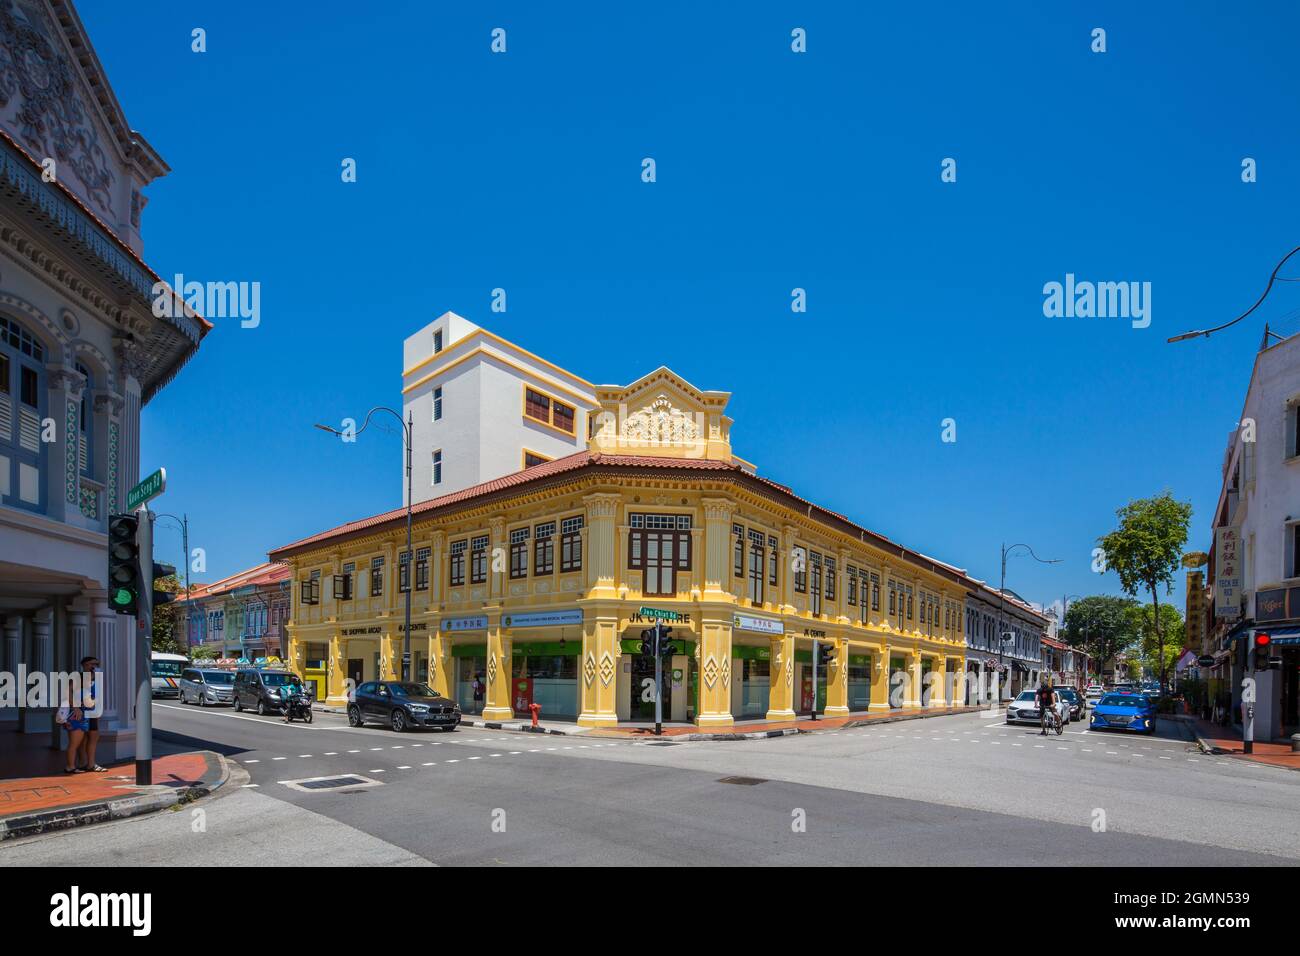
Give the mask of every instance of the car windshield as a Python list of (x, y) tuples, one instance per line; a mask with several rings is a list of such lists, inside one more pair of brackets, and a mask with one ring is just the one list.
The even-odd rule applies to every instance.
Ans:
[(1032, 691), (1024, 691), (1017, 697), (1017, 701), (1028, 701), (1033, 702), (1036, 698), (1036, 692)]
[(234, 681), (234, 673), (226, 671), (202, 671), (202, 675), (205, 682), (215, 685), (232, 685)]
[(1072, 688), (1057, 688), (1056, 690), (1061, 696), (1071, 700), (1077, 699), (1077, 692)]
[(1102, 706), (1138, 706), (1146, 703), (1145, 698), (1131, 694), (1108, 694), (1099, 701)]
[(266, 686), (271, 687), (282, 687), (290, 685), (298, 685), (300, 682), (296, 675), (285, 673), (263, 672), (263, 681)]
[(164, 661), (156, 660), (151, 662), (151, 675), (157, 677), (179, 677), (185, 665), (184, 661)]
[(426, 684), (415, 682), (399, 683), (391, 683), (389, 686), (392, 692), (397, 696), (422, 697), (435, 697), (439, 695)]

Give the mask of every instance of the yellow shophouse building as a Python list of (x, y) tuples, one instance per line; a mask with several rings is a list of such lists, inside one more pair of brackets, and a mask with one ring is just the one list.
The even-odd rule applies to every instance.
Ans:
[[(955, 703), (954, 681), (964, 672), (963, 620), (968, 579), (959, 571), (875, 534), (765, 478), (732, 452), (726, 392), (700, 391), (665, 367), (625, 387), (598, 386), (584, 450), (415, 505), (412, 560), (405, 560), (405, 509), (356, 521), (274, 550), (269, 559), (291, 566), (295, 588), (288, 654), (298, 672), (317, 679), (329, 703), (345, 705), (350, 682), (398, 678), (401, 663), (405, 588), (412, 587), (412, 675), (490, 721), (526, 716), (529, 702), (540, 703), (543, 718), (570, 718), (592, 727), (653, 718), (653, 667), (638, 652), (647, 609), (678, 612), (663, 693), (664, 718), (724, 729), (741, 719), (789, 719), (816, 704), (829, 715)], [(834, 644), (835, 660), (813, 687), (811, 652), (813, 640)]]

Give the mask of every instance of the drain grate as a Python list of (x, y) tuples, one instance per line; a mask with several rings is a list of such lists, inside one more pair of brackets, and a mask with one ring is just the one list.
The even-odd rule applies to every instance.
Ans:
[(277, 781), (288, 788), (302, 792), (315, 792), (346, 788), (352, 789), (374, 787), (382, 785), (380, 781), (360, 775), (345, 774), (292, 780)]
[(719, 779), (717, 782), (727, 784), (746, 786), (754, 786), (768, 781), (766, 779), (742, 776), (730, 776)]
[(339, 776), (303, 781), (299, 785), (306, 789), (316, 790), (336, 788), (367, 783), (362, 777), (352, 776)]

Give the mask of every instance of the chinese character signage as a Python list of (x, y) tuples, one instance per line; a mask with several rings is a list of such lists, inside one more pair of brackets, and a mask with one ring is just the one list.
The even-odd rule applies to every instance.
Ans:
[(1240, 529), (1233, 527), (1215, 528), (1215, 613), (1218, 618), (1231, 619), (1241, 617), (1240, 600), (1242, 581), (1240, 542)]

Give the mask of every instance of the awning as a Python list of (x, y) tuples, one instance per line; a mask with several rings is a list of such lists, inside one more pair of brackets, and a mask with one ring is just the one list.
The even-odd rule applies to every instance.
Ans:
[(1300, 645), (1300, 626), (1270, 627), (1264, 625), (1256, 624), (1255, 626), (1232, 636), (1233, 644), (1238, 638), (1247, 637), (1253, 640), (1254, 635), (1262, 633), (1269, 635), (1272, 644), (1281, 646)]

